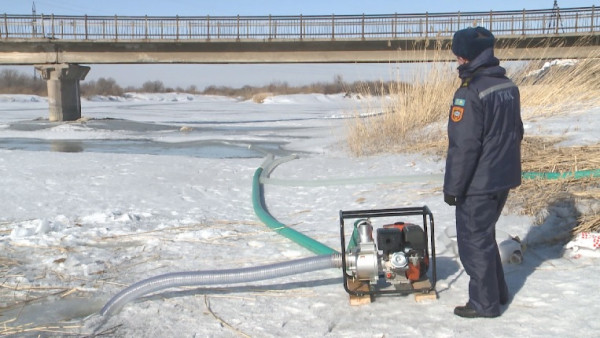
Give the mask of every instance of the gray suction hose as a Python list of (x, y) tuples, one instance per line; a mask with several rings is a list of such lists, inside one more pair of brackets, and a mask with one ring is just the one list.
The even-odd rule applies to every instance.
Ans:
[(117, 312), (128, 302), (150, 293), (173, 287), (194, 286), (243, 283), (264, 280), (332, 268), (341, 268), (342, 262), (340, 254), (316, 256), (262, 266), (237, 269), (198, 271), (169, 273), (153, 277), (136, 283), (121, 291), (115, 296), (101, 309), (100, 314), (104, 316), (109, 316)]

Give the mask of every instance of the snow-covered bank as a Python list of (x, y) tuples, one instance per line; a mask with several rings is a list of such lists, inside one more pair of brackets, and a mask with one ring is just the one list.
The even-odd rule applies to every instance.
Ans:
[[(243, 335), (254, 337), (386, 337), (417, 336), (433, 337), (596, 336), (600, 326), (595, 319), (600, 307), (600, 296), (596, 291), (600, 265), (595, 257), (572, 257), (559, 246), (528, 248), (522, 264), (506, 266), (507, 279), (513, 299), (500, 318), (467, 320), (452, 315), (453, 308), (466, 302), (468, 279), (455, 256), (438, 242), (438, 300), (416, 303), (412, 297), (379, 297), (371, 304), (351, 308), (342, 285), (341, 271), (334, 269), (244, 285), (173, 289), (132, 302), (114, 317), (102, 318), (97, 312), (107, 300), (129, 284), (167, 272), (237, 268), (263, 265), (313, 255), (307, 250), (279, 236), (259, 222), (252, 209), (250, 180), (262, 162), (261, 155), (249, 158), (200, 158), (187, 156), (110, 153), (13, 150), (8, 143), (0, 149), (0, 178), (3, 193), (0, 198), (0, 265), (3, 277), (0, 300), (4, 328), (62, 322), (58, 332), (103, 333), (110, 337), (232, 337)], [(100, 122), (113, 117), (147, 129), (103, 129), (92, 123), (47, 124), (32, 120), (45, 116), (46, 103), (25, 101), (0, 103), (0, 139), (90, 139), (103, 132), (101, 139), (137, 137), (178, 143), (207, 138), (224, 141), (279, 140), (287, 150), (302, 152), (299, 159), (281, 165), (272, 172), (272, 178), (305, 180), (400, 175), (442, 174), (443, 159), (414, 154), (350, 158), (339, 144), (344, 138), (344, 121), (327, 117), (344, 115), (361, 106), (340, 96), (309, 95), (277, 97), (263, 104), (216, 98), (171, 101), (148, 95), (144, 101), (83, 101), (83, 114)], [(339, 249), (339, 211), (428, 205), (434, 215), (437, 236), (454, 223), (454, 209), (443, 203), (439, 182), (423, 182), (312, 187), (264, 186), (265, 205), (277, 220), (335, 249)], [(528, 133), (565, 136), (573, 144), (598, 142), (598, 109), (546, 120), (526, 121)], [(569, 213), (536, 227), (530, 217), (506, 213), (499, 222), (498, 229), (523, 239), (549, 231), (558, 222), (571, 221)], [(181, 132), (181, 126), (192, 126), (194, 132)]]

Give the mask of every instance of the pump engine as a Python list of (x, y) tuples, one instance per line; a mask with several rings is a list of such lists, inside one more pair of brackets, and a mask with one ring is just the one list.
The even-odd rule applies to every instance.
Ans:
[[(435, 288), (435, 257), (432, 258), (433, 264), (432, 271), (434, 280), (430, 287), (425, 289), (413, 289), (412, 283), (426, 279), (429, 268), (429, 245), (427, 237), (427, 215), (431, 226), (431, 234), (432, 252), (435, 256), (433, 232), (433, 217), (427, 207), (422, 208), (408, 208), (362, 211), (341, 211), (340, 216), (344, 278), (355, 280), (370, 284), (369, 293), (405, 293), (418, 291), (429, 292)], [(398, 222), (391, 224), (386, 224), (376, 230), (376, 244), (373, 235), (374, 228), (371, 219), (377, 217), (392, 217), (397, 215), (407, 216), (418, 215), (423, 215), (423, 227), (412, 223)], [(369, 217), (356, 220), (354, 224), (354, 229), (347, 250), (345, 249), (344, 236), (344, 218)], [(354, 292), (345, 287), (349, 293), (361, 295), (361, 292)], [(385, 286), (392, 286), (394, 290), (386, 290)]]

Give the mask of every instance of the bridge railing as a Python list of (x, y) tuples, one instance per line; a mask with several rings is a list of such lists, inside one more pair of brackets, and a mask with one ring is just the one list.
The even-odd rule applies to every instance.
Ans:
[(5, 14), (0, 19), (0, 39), (31, 39), (42, 38), (72, 40), (233, 40), (237, 41), (274, 40), (372, 39), (450, 37), (456, 30), (472, 26), (484, 26), (497, 36), (518, 35), (556, 35), (589, 33), (594, 34), (600, 31), (600, 13), (593, 7), (540, 10), (407, 14), (375, 15), (277, 16), (196, 17), (102, 16), (12, 15)]

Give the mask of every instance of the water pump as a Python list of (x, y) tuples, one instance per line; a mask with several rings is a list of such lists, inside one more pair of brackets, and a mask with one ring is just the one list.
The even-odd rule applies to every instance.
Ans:
[[(433, 225), (433, 216), (430, 210), (426, 206), (419, 208), (403, 208), (357, 211), (340, 211), (340, 232), (342, 255), (342, 265), (345, 289), (349, 294), (358, 296), (378, 294), (395, 293), (406, 294), (416, 292), (428, 293), (435, 290), (436, 271), (435, 250), (435, 243)], [(351, 235), (347, 249), (345, 243), (345, 222), (349, 219), (354, 219), (354, 230)], [(376, 243), (373, 235), (375, 218), (395, 219), (394, 223), (386, 223), (376, 229)], [(422, 216), (422, 226), (397, 220), (398, 217), (407, 218), (413, 216)], [(369, 286), (360, 288), (348, 286), (357, 283)], [(428, 252), (431, 245), (431, 258)], [(431, 278), (427, 276), (430, 270)], [(429, 232), (430, 238), (426, 238)]]

